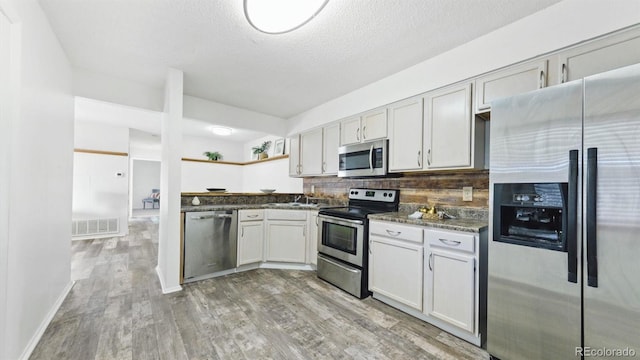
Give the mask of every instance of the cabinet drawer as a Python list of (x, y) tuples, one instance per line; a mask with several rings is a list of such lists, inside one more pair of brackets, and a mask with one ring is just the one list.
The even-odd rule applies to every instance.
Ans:
[(269, 209), (267, 212), (267, 219), (272, 220), (292, 220), (294, 221), (299, 220), (306, 221), (307, 217), (307, 211), (295, 210), (273, 210)]
[(425, 236), (426, 240), (430, 246), (444, 248), (457, 251), (461, 251), (473, 253), (475, 252), (475, 236), (474, 234), (458, 232), (427, 229), (425, 231)]
[(264, 216), (264, 210), (260, 209), (254, 209), (250, 210), (240, 210), (239, 213), (239, 221), (248, 221), (259, 220), (263, 220)]
[(371, 221), (369, 224), (369, 233), (385, 237), (413, 242), (420, 244), (423, 244), (423, 228), (415, 227), (388, 222)]

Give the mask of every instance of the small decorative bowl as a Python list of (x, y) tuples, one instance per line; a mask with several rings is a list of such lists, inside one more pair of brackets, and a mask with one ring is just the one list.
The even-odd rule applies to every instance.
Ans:
[(276, 191), (275, 189), (260, 189), (261, 192), (268, 194), (272, 193)]

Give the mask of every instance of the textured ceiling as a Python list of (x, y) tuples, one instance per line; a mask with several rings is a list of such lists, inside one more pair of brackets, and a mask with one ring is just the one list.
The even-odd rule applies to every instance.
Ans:
[(331, 0), (315, 19), (294, 32), (278, 35), (267, 35), (254, 30), (244, 18), (241, 0), (39, 0), (72, 64), (77, 67), (162, 88), (168, 66), (179, 69), (185, 73), (185, 94), (271, 115), (287, 118), (373, 82), (460, 45), (553, 4), (560, 0)]

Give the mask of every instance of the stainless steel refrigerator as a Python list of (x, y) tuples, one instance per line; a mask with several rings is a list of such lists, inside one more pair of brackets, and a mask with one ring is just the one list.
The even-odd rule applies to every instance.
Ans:
[(624, 355), (640, 357), (640, 64), (493, 102), (490, 127), (490, 207), (488, 269), (487, 349), (492, 357), (502, 359), (537, 359), (618, 358)]

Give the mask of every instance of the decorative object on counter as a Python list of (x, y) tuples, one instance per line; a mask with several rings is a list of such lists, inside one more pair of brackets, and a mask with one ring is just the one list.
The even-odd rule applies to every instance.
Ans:
[(254, 154), (258, 155), (258, 159), (262, 160), (263, 159), (268, 158), (267, 150), (268, 150), (271, 145), (271, 141), (264, 141), (260, 146), (254, 147), (252, 149)]
[(209, 160), (214, 161), (222, 160), (222, 154), (219, 152), (207, 152), (209, 151), (205, 152), (204, 151), (203, 155), (207, 156)]
[(426, 207), (421, 207), (418, 211), (422, 213), (422, 218), (425, 219), (438, 219), (439, 217), (438, 213), (436, 209), (435, 205), (432, 206), (428, 208)]
[(282, 138), (275, 141), (273, 155), (275, 156), (284, 155), (285, 149), (285, 140), (286, 139)]
[(212, 192), (224, 192), (227, 190), (224, 188), (207, 188), (207, 191)]
[(268, 194), (272, 193), (276, 191), (275, 189), (260, 189), (261, 192)]
[(408, 215), (408, 218), (411, 219), (421, 219), (423, 217), (423, 213), (420, 211), (415, 211), (415, 212)]
[(196, 206), (200, 205), (200, 201), (198, 197), (196, 196), (195, 196), (192, 201), (192, 205)]

